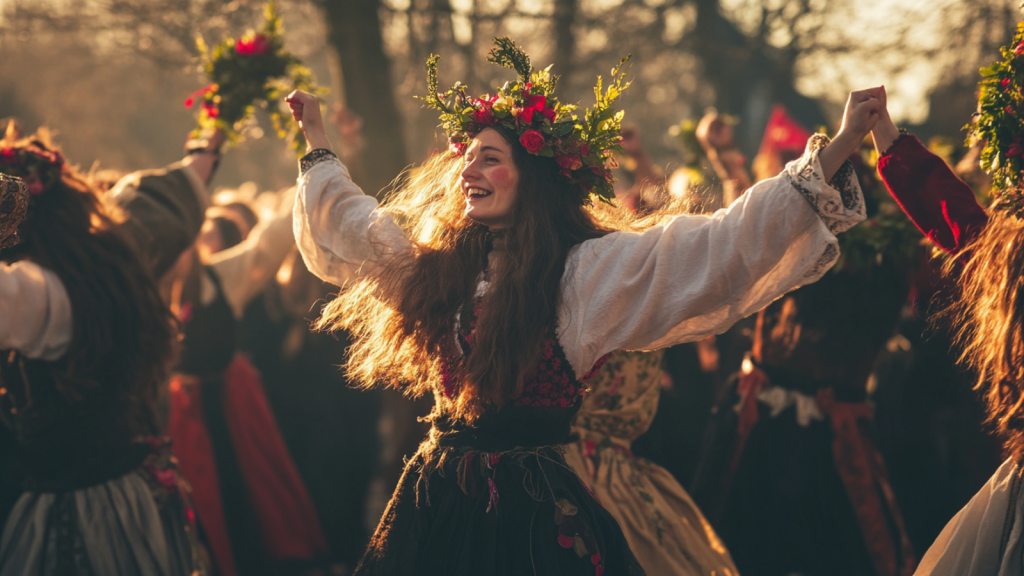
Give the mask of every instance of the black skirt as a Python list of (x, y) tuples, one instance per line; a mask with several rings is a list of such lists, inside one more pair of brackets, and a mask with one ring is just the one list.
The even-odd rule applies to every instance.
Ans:
[[(368, 549), (356, 571), (355, 575), (428, 576), (530, 575), (641, 576), (645, 573), (634, 557), (615, 519), (605, 510), (566, 463), (558, 445), (569, 439), (568, 424), (576, 409), (515, 408), (472, 428), (459, 429), (436, 421), (430, 435), (407, 466)], [(546, 445), (536, 445), (544, 438), (556, 441)]]

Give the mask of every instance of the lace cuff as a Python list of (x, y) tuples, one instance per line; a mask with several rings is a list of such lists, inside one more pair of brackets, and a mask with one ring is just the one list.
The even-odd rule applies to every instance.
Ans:
[(0, 174), (0, 249), (6, 248), (15, 245), (18, 241), (17, 229), (26, 216), (30, 197), (29, 189), (21, 179)]
[(334, 153), (328, 149), (318, 148), (308, 153), (299, 160), (300, 174), (304, 174), (310, 169), (317, 164), (332, 158), (338, 161), (340, 161)]
[(833, 234), (845, 231), (866, 218), (866, 212), (863, 195), (852, 162), (846, 160), (829, 182), (825, 182), (818, 156), (821, 150), (829, 144), (830, 139), (822, 134), (815, 134), (808, 140), (804, 156), (786, 165), (785, 172), (794, 188), (803, 195)]

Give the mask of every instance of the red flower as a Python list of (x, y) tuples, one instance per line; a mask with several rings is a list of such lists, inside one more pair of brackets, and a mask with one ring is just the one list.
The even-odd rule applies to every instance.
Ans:
[(481, 109), (475, 110), (474, 115), (474, 121), (480, 124), (491, 124), (495, 123), (495, 119), (490, 109), (488, 108)]
[(218, 107), (214, 104), (209, 102), (204, 102), (202, 106), (204, 110), (209, 118), (214, 119), (219, 116), (219, 111)]
[(1008, 78), (1004, 78), (1001, 82), (1001, 85), (1005, 87), (1008, 86), (1011, 82), (1012, 81)]
[(519, 140), (520, 143), (528, 152), (535, 153), (542, 149), (546, 143), (543, 135), (539, 131), (530, 129), (523, 133)]
[(1020, 42), (1015, 48), (1014, 51), (1015, 55), (1019, 55), (1024, 54), (1024, 42)]
[(194, 104), (194, 100), (191, 96), (185, 100), (184, 105), (187, 108), (191, 108)]
[(236, 43), (236, 54), (244, 56), (261, 56), (267, 53), (271, 46), (270, 40), (262, 34), (257, 34), (251, 38), (239, 38)]
[(9, 165), (13, 165), (18, 163), (18, 154), (16, 150), (12, 148), (3, 148), (0, 152), (0, 164)]
[(551, 122), (554, 123), (556, 116), (556, 112), (554, 109), (546, 108), (541, 110), (541, 114)]
[(1009, 114), (1015, 114), (1015, 110), (1010, 106), (1006, 106), (1004, 109), (1005, 112)]
[(557, 157), (556, 161), (564, 173), (570, 170), (577, 170), (583, 167), (583, 163), (579, 156), (575, 154), (566, 154)]
[(1022, 137), (1017, 137), (1011, 144), (1006, 154), (1011, 157), (1018, 156), (1024, 156), (1024, 140), (1022, 140)]
[(580, 145), (580, 151), (582, 155), (588, 155), (590, 150), (588, 145), (584, 143)]
[(468, 145), (464, 142), (449, 142), (449, 151), (453, 154), (460, 156), (464, 154)]

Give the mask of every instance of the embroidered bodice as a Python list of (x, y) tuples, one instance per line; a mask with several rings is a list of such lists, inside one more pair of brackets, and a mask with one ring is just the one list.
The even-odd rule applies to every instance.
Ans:
[[(587, 389), (582, 381), (590, 377), (604, 362), (607, 357), (601, 358), (591, 371), (582, 378), (577, 377), (562, 348), (554, 336), (558, 331), (550, 328), (545, 331), (541, 359), (535, 371), (528, 379), (521, 394), (510, 402), (510, 406), (519, 407), (536, 406), (534, 407), (573, 408), (582, 397)], [(456, 337), (456, 354), (442, 362), (442, 392), (447, 399), (454, 399), (458, 392), (458, 384), (454, 376), (454, 364), (459, 358), (468, 354), (472, 346), (477, 322), (482, 306), (482, 295), (486, 292), (487, 284), (486, 280), (481, 280), (472, 312), (467, 319), (461, 312), (456, 317), (455, 333)]]
[(635, 352), (619, 351), (612, 354), (594, 375), (585, 382), (590, 389), (574, 422), (574, 430), (582, 436), (608, 438), (628, 448), (630, 443), (649, 429), (658, 405), (663, 375), (662, 366), (664, 352)]

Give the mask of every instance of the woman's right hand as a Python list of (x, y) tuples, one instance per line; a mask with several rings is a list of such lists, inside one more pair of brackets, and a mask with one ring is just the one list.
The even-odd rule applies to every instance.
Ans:
[(295, 120), (306, 137), (308, 151), (316, 149), (323, 149), (332, 150), (327, 138), (321, 114), (319, 101), (314, 95), (301, 91), (293, 91), (285, 99)]

